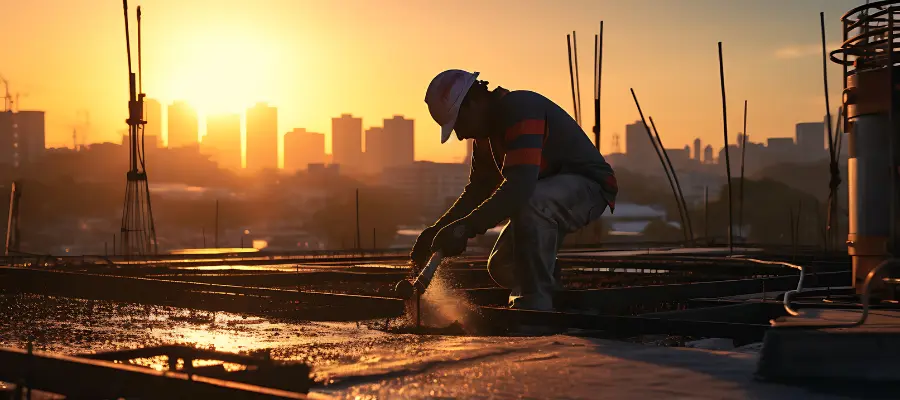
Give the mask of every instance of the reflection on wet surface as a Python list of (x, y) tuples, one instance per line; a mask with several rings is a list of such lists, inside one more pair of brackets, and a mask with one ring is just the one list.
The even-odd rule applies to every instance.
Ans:
[[(6, 293), (0, 292), (0, 317), (5, 322), (0, 329), (0, 346), (25, 348), (30, 337), (36, 350), (55, 352), (69, 355), (170, 344), (182, 344), (228, 352), (242, 353), (269, 352), (273, 359), (304, 361), (322, 376), (337, 368), (345, 372), (363, 369), (374, 363), (398, 363), (444, 351), (458, 350), (481, 340), (471, 337), (400, 334), (388, 333), (373, 328), (383, 329), (386, 320), (342, 323), (303, 321), (285, 321), (231, 313), (197, 311), (183, 308), (75, 299), (39, 295)], [(138, 364), (161, 369), (165, 364), (165, 357), (139, 360)], [(393, 320), (390, 325), (407, 324), (409, 320)]]

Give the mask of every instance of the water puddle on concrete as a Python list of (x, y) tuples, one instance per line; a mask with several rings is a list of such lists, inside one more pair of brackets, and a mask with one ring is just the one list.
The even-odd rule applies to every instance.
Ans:
[[(402, 363), (409, 359), (446, 352), (443, 348), (458, 350), (477, 338), (462, 336), (400, 334), (369, 328), (382, 326), (388, 321), (334, 322), (287, 321), (242, 314), (199, 311), (175, 307), (147, 306), (130, 303), (85, 300), (40, 295), (0, 293), (0, 319), (6, 322), (0, 327), (0, 346), (25, 348), (30, 340), (36, 350), (72, 355), (169, 344), (179, 344), (222, 351), (249, 354), (262, 352), (269, 353), (273, 359), (302, 361), (316, 368), (334, 368), (353, 365), (359, 368), (375, 363), (392, 362)], [(465, 320), (458, 309), (439, 299), (440, 290), (436, 290), (428, 302), (443, 313), (438, 321)], [(147, 359), (138, 364), (162, 369), (165, 359)], [(401, 322), (393, 319), (388, 326), (400, 326)]]

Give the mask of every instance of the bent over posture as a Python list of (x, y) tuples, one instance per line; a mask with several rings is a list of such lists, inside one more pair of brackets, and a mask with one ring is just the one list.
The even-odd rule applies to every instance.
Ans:
[(460, 196), (445, 214), (420, 234), (411, 253), (412, 261), (421, 267), (436, 250), (447, 256), (457, 256), (465, 251), (468, 240), (508, 219), (490, 255), (487, 269), (497, 284), (511, 290), (510, 307), (522, 309), (551, 310), (557, 252), (566, 234), (579, 229), (600, 217), (606, 208), (614, 209), (617, 186), (614, 171), (573, 118), (555, 103), (538, 93), (524, 90), (509, 91), (500, 86), (489, 92), (488, 82), (477, 80), (478, 74), (459, 70), (448, 70), (436, 75), (427, 89), (425, 99), (432, 117), (441, 127), (441, 143), (446, 142), (454, 130), (459, 140), (472, 139), (474, 143), (469, 182)]

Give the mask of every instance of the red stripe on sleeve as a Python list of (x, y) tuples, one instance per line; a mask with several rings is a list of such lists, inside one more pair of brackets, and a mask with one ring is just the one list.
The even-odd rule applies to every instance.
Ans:
[(522, 135), (533, 134), (543, 135), (545, 131), (545, 121), (542, 119), (526, 119), (519, 122), (507, 129), (504, 138), (506, 143), (509, 143), (516, 138)]
[(504, 167), (508, 166), (523, 165), (530, 165), (541, 166), (541, 149), (525, 148), (523, 149), (517, 149), (508, 151), (505, 157), (504, 163)]

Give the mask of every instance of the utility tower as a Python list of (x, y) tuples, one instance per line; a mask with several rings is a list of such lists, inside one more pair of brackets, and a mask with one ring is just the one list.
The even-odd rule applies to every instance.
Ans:
[(125, 17), (126, 45), (129, 74), (129, 117), (126, 121), (129, 127), (129, 164), (130, 168), (126, 175), (127, 181), (120, 236), (121, 253), (127, 257), (157, 254), (157, 244), (144, 157), (143, 135), (146, 122), (143, 118), (143, 101), (146, 95), (142, 93), (141, 76), (141, 8), (137, 7), (138, 61), (138, 72), (137, 76), (132, 70), (128, 22), (128, 13), (127, 0), (123, 0), (124, 13)]

